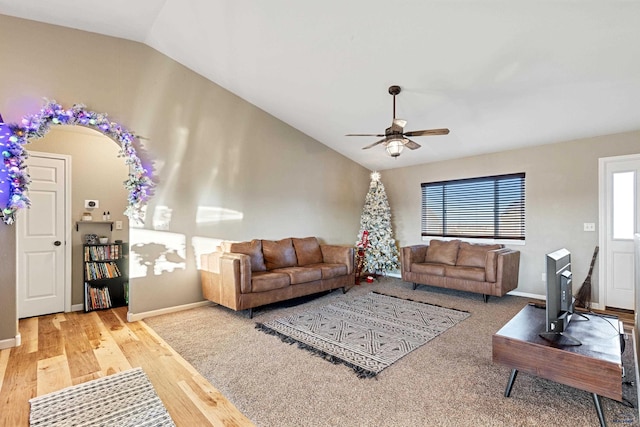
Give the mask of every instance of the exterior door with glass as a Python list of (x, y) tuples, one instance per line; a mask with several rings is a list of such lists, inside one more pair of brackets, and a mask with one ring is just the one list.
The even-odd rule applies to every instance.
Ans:
[(631, 310), (635, 309), (635, 296), (634, 233), (639, 230), (640, 218), (640, 201), (638, 195), (638, 188), (640, 188), (640, 155), (600, 159), (600, 240), (601, 252), (599, 281), (600, 291), (600, 302), (606, 307), (612, 307)]

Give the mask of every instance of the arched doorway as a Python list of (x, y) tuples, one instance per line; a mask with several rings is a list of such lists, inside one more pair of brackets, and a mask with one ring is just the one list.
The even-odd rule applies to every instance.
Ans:
[(76, 125), (93, 129), (116, 141), (120, 146), (119, 156), (123, 157), (130, 170), (127, 179), (124, 184), (128, 191), (128, 206), (125, 214), (131, 219), (142, 220), (141, 212), (146, 202), (152, 195), (154, 184), (150, 176), (151, 166), (144, 164), (135, 147), (138, 137), (118, 123), (108, 120), (107, 114), (87, 110), (83, 104), (75, 104), (71, 109), (65, 109), (54, 101), (49, 101), (38, 114), (25, 116), (21, 124), (4, 124), (0, 138), (0, 148), (4, 165), (0, 182), (7, 182), (7, 197), (0, 199), (6, 206), (2, 207), (2, 219), (7, 224), (14, 224), (16, 211), (29, 206), (28, 190), (29, 178), (25, 170), (24, 162), (28, 154), (24, 146), (28, 143), (46, 135), (53, 125)]
[(1, 207), (3, 221), (7, 224), (13, 224), (18, 210), (29, 206), (30, 202), (28, 194), (29, 178), (24, 164), (28, 153), (23, 146), (48, 134), (53, 125), (77, 125), (68, 127), (81, 131), (85, 128), (92, 129), (90, 133), (96, 131), (116, 142), (120, 147), (112, 158), (123, 157), (126, 170), (124, 188), (128, 194), (121, 198), (127, 201), (124, 210), (127, 217), (139, 220), (142, 208), (152, 191), (153, 183), (149, 175), (150, 167), (145, 167), (134, 146), (137, 137), (120, 125), (107, 119), (107, 115), (87, 110), (83, 105), (75, 105), (70, 109), (65, 109), (52, 100), (46, 104), (38, 114), (24, 117), (21, 124), (10, 124), (2, 129), (8, 130), (0, 141), (0, 149), (4, 163), (2, 174), (6, 173), (6, 177), (0, 176), (9, 187), (7, 204)]
[[(29, 144), (30, 155), (27, 161), (30, 174), (33, 170), (30, 164), (37, 160), (39, 164), (51, 157), (68, 156), (68, 212), (62, 209), (52, 213), (47, 203), (42, 204), (41, 192), (35, 190), (41, 185), (45, 191), (52, 185), (48, 178), (54, 174), (46, 174), (43, 185), (32, 175), (31, 208), (18, 213), (16, 224), (17, 229), (18, 289), (18, 318), (62, 311), (54, 303), (60, 292), (65, 298), (64, 311), (80, 310), (84, 301), (83, 284), (83, 245), (88, 234), (108, 236), (110, 243), (116, 240), (129, 241), (129, 219), (124, 215), (127, 205), (127, 191), (122, 185), (128, 174), (128, 166), (118, 158), (118, 147), (113, 140), (94, 130), (79, 126), (58, 126), (52, 128), (46, 136)], [(29, 263), (24, 260), (29, 257), (28, 248), (39, 257), (44, 257), (47, 252), (58, 250), (50, 244), (56, 239), (44, 237), (41, 242), (36, 238), (32, 244), (21, 244), (31, 241), (24, 227), (35, 218), (45, 217), (44, 226), (53, 225), (55, 218), (65, 213), (63, 224), (67, 253), (61, 249), (61, 255), (52, 266), (44, 262), (35, 272), (36, 276), (49, 277), (48, 281), (26, 280), (32, 275), (26, 270)], [(63, 268), (69, 277), (56, 288), (56, 282), (63, 277), (44, 270), (44, 266), (52, 270)], [(84, 214), (91, 214), (93, 221), (81, 223), (80, 227), (75, 226)], [(94, 208), (85, 208), (85, 200), (95, 200), (99, 205)], [(101, 221), (108, 211), (112, 224), (106, 224)], [(41, 292), (26, 292), (30, 286), (41, 287)], [(35, 299), (26, 298), (29, 294), (41, 295)], [(56, 266), (63, 263), (67, 265), (63, 267)]]

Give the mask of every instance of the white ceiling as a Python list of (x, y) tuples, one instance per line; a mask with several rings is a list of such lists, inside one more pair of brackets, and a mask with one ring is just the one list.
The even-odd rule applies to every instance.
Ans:
[[(143, 42), (369, 169), (382, 170), (477, 154), (640, 129), (640, 0), (567, 1), (509, 0), (502, 1), (388, 0), (82, 0), (0, 0), (0, 13)], [(348, 133), (383, 133), (392, 120), (392, 98), (387, 89), (395, 83), (403, 88), (397, 99), (397, 117), (408, 120), (406, 131), (449, 127), (449, 136), (413, 137), (423, 148), (404, 151), (398, 159), (390, 158), (381, 145), (368, 150), (360, 149), (377, 138), (343, 136)]]

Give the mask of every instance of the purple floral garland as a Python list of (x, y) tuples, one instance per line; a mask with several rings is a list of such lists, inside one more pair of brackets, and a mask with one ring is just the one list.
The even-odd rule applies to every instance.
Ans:
[(141, 209), (152, 194), (154, 184), (133, 147), (133, 143), (137, 136), (127, 130), (119, 124), (109, 121), (106, 114), (97, 113), (87, 110), (83, 104), (76, 104), (70, 109), (65, 109), (54, 101), (48, 101), (38, 114), (27, 116), (22, 120), (22, 124), (6, 124), (8, 132), (0, 133), (0, 147), (4, 166), (3, 172), (7, 174), (9, 182), (9, 195), (7, 206), (2, 209), (2, 219), (7, 224), (14, 224), (16, 211), (30, 206), (30, 201), (27, 194), (30, 181), (25, 162), (28, 155), (23, 146), (31, 140), (43, 137), (47, 134), (51, 125), (78, 125), (88, 127), (98, 131), (118, 142), (121, 148), (118, 157), (125, 157), (125, 163), (130, 166), (129, 178), (124, 182), (125, 188), (129, 191), (128, 204), (125, 215), (134, 220), (141, 221)]

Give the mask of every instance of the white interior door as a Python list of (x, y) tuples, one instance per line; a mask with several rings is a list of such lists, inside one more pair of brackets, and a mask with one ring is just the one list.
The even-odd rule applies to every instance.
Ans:
[(70, 157), (61, 155), (31, 152), (26, 162), (31, 180), (29, 191), (31, 207), (20, 212), (16, 221), (17, 231), (17, 255), (18, 317), (21, 318), (66, 311), (70, 311), (70, 290), (71, 286), (70, 273), (70, 254), (68, 218), (69, 212), (67, 194), (68, 190), (67, 179), (70, 167)]
[(601, 299), (606, 307), (612, 307), (631, 310), (635, 310), (635, 296), (634, 279), (635, 275), (634, 244), (634, 233), (638, 231), (640, 222), (640, 200), (638, 196), (638, 190), (640, 186), (640, 155), (600, 159), (600, 207), (600, 240), (601, 252), (599, 281), (601, 292)]

